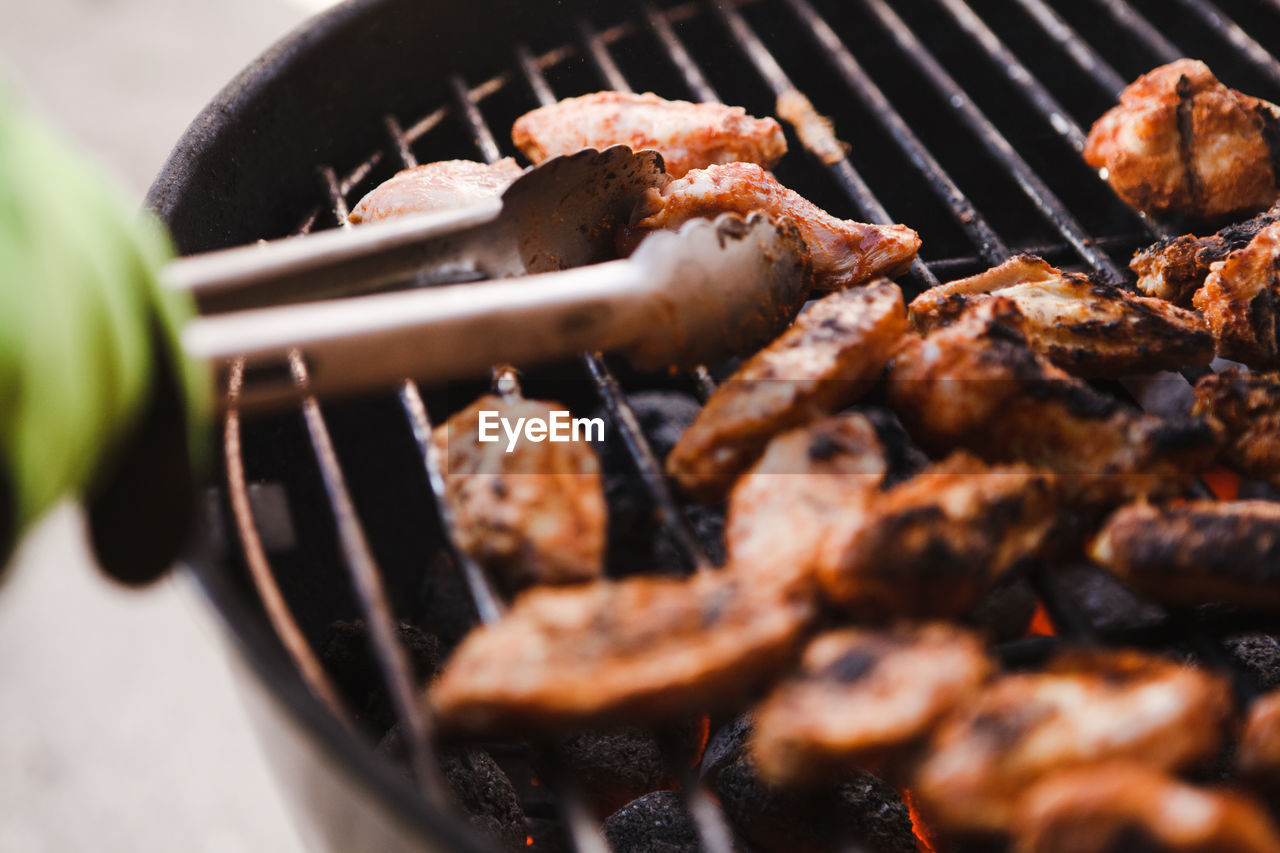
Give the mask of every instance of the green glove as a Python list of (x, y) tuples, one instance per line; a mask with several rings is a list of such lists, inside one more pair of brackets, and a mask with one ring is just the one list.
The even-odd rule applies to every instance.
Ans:
[[(63, 495), (94, 497), (101, 490), (111, 491), (127, 462), (119, 457), (162, 410), (171, 432), (166, 442), (184, 448), (148, 465), (186, 468), (179, 479), (171, 469), (128, 473), (130, 478), (151, 474), (171, 489), (177, 480), (190, 481), (186, 447), (201, 448), (189, 430), (203, 431), (207, 401), (207, 378), (203, 369), (180, 358), (176, 335), (192, 308), (158, 286), (156, 272), (173, 253), (161, 228), (148, 217), (139, 221), (95, 171), (45, 127), (0, 100), (0, 494), (0, 562), (18, 534)], [(141, 579), (157, 567), (107, 566), (120, 576)], [(131, 506), (110, 506), (113, 525), (128, 524)], [(168, 494), (159, 499), (191, 507), (192, 496)], [(123, 531), (99, 531), (95, 522), (94, 540)], [(128, 535), (147, 536), (138, 517), (139, 527)], [(112, 558), (129, 560), (122, 551)]]

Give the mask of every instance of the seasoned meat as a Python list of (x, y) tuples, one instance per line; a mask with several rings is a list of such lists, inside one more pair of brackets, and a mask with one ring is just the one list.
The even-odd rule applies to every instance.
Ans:
[(642, 202), (636, 216), (642, 216), (625, 240), (635, 242), (650, 230), (674, 229), (694, 218), (712, 218), (727, 211), (744, 215), (760, 209), (779, 219), (788, 217), (794, 220), (811, 253), (815, 288), (822, 290), (837, 290), (866, 283), (880, 276), (892, 277), (907, 271), (921, 243), (916, 232), (902, 225), (872, 225), (836, 218), (778, 182), (761, 167), (750, 163), (733, 163), (696, 170), (667, 185), (661, 192), (650, 190), (647, 201)]
[(908, 339), (895, 356), (888, 378), (891, 403), (914, 439), (936, 455), (962, 446), (990, 462), (1022, 461), (1063, 474), (1083, 475), (1066, 479), (1088, 493), (1088, 499), (1112, 500), (1125, 495), (1180, 489), (1195, 472), (1205, 469), (1215, 454), (1217, 440), (1209, 425), (1197, 419), (1170, 419), (1134, 412), (1046, 361), (1029, 348), (1026, 319), (1011, 300), (999, 296), (975, 305), (950, 325), (932, 331), (925, 338)]
[(990, 467), (965, 452), (958, 452), (915, 477), (890, 489), (864, 508), (855, 507), (818, 562), (817, 576), (823, 598), (865, 619), (956, 616), (970, 610), (1006, 571), (1042, 551), (1061, 516), (1056, 476), (1021, 464)]
[(1280, 789), (1280, 691), (1273, 691), (1254, 700), (1251, 704), (1237, 749), (1237, 765), (1242, 775), (1271, 790)]
[(604, 91), (563, 100), (534, 110), (517, 119), (512, 129), (512, 141), (535, 165), (557, 155), (572, 154), (584, 148), (604, 148), (621, 143), (635, 150), (656, 149), (662, 154), (668, 174), (675, 178), (711, 165), (743, 161), (771, 168), (786, 154), (787, 146), (781, 127), (774, 118), (752, 118), (741, 108), (721, 104), (666, 100), (652, 93), (639, 94)]
[(1089, 165), (1104, 170), (1112, 187), (1125, 202), (1136, 209), (1158, 215), (1174, 214), (1209, 219), (1239, 212), (1255, 213), (1277, 200), (1276, 165), (1280, 135), (1280, 107), (1230, 89), (1221, 84), (1204, 63), (1183, 58), (1141, 76), (1121, 93), (1119, 105), (1105, 114), (1092, 126), (1083, 156)]
[(943, 622), (918, 625), (902, 625), (881, 631), (858, 628), (831, 631), (812, 640), (804, 652), (798, 673), (777, 687), (757, 712), (751, 752), (764, 777), (777, 784), (790, 784), (837, 776), (854, 766), (875, 770), (891, 766), (905, 750), (925, 738), (943, 715), (974, 694), (993, 672), (993, 663), (985, 653), (982, 641), (970, 632)]
[(1200, 501), (1168, 506), (1154, 506), (1139, 502), (1117, 510), (1088, 548), (1091, 557), (1136, 590), (1157, 602), (1191, 607), (1210, 601), (1225, 601), (1247, 608), (1280, 609), (1280, 503), (1257, 500), (1228, 502)]
[(815, 572), (825, 546), (842, 539), (838, 532), (855, 520), (877, 494), (888, 468), (886, 453), (871, 422), (862, 414), (848, 414), (821, 419), (772, 439), (759, 463), (737, 482), (730, 497), (726, 535), (730, 569), (753, 585), (772, 585), (800, 595), (816, 593)]
[(1137, 253), (1130, 263), (1130, 268), (1138, 275), (1137, 288), (1146, 295), (1163, 299), (1185, 308), (1192, 308), (1192, 296), (1204, 283), (1213, 263), (1224, 260), (1233, 252), (1246, 246), (1265, 227), (1280, 220), (1280, 206), (1273, 206), (1267, 213), (1250, 220), (1224, 228), (1209, 237), (1199, 238), (1189, 234), (1173, 238), (1164, 239)]
[(910, 317), (917, 331), (925, 332), (952, 321), (974, 304), (1000, 296), (1011, 299), (1026, 319), (1026, 336), (1031, 347), (1063, 370), (1078, 376), (1110, 378), (1128, 373), (1153, 372), (1209, 363), (1213, 359), (1214, 342), (1204, 321), (1196, 314), (1155, 298), (1137, 296), (1113, 286), (1094, 282), (1081, 275), (1062, 272), (1035, 255), (1019, 255), (986, 272), (926, 290), (910, 304)]
[(1195, 788), (1159, 771), (1130, 762), (1115, 762), (1053, 774), (1031, 788), (1025, 795), (1017, 821), (1015, 850), (1019, 853), (1114, 853), (1131, 850), (1135, 853), (1258, 853), (1280, 850), (1280, 837), (1260, 804), (1237, 793)]
[(1230, 689), (1224, 681), (1206, 672), (1133, 651), (1065, 653), (1045, 671), (1004, 676), (970, 700), (936, 730), (912, 786), (937, 824), (956, 833), (1002, 832), (1013, 828), (1018, 798), (1028, 786), (1052, 773), (1109, 760), (1129, 759), (1158, 770), (1178, 770), (1212, 758), (1220, 746), (1231, 709)]
[(1225, 261), (1215, 264), (1204, 285), (1193, 297), (1193, 304), (1204, 316), (1217, 341), (1217, 352), (1221, 356), (1243, 362), (1257, 369), (1280, 369), (1280, 277), (1280, 221), (1262, 228), (1246, 247), (1233, 252)]
[(811, 604), (751, 587), (728, 573), (707, 571), (685, 578), (638, 576), (617, 581), (603, 580), (576, 587), (537, 587), (522, 594), (501, 622), (477, 628), (461, 643), (428, 694), (444, 732), (481, 738), (515, 735), (523, 739), (538, 731), (569, 730), (615, 722), (638, 723), (675, 718), (730, 704), (772, 677), (790, 658), (813, 614)]
[(702, 412), (673, 449), (666, 462), (667, 471), (690, 495), (707, 502), (722, 498), (737, 477), (757, 460), (772, 436), (843, 407), (865, 392), (880, 374), (908, 325), (900, 288), (885, 280), (865, 288), (828, 295), (799, 316), (790, 329), (750, 359), (711, 396)]
[(1209, 374), (1196, 383), (1194, 414), (1204, 417), (1225, 436), (1224, 461), (1235, 470), (1252, 479), (1268, 482), (1280, 489), (1280, 372), (1253, 373), (1233, 368), (1218, 374)]
[(439, 161), (403, 170), (365, 195), (350, 213), (349, 221), (356, 224), (390, 219), (405, 215), (443, 211), (463, 207), (499, 196), (523, 171), (513, 159), (509, 157), (492, 164), (463, 160)]
[[(586, 441), (517, 441), (512, 452), (495, 419), (539, 418), (550, 422), (553, 413), (566, 410), (559, 403), (486, 395), (436, 428), (432, 439), (445, 460), (446, 501), (454, 519), (453, 530), (459, 547), (493, 572), (505, 589), (511, 591), (536, 583), (571, 583), (589, 580), (601, 575), (605, 543), (606, 511), (597, 458)], [(498, 435), (499, 441), (480, 442), (482, 412), (498, 413), (488, 416), (488, 436)]]

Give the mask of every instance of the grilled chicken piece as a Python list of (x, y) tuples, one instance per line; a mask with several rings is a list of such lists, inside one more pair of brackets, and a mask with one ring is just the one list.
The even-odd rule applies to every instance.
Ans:
[(1192, 297), (1203, 284), (1215, 262), (1224, 260), (1233, 252), (1246, 246), (1265, 227), (1280, 220), (1280, 205), (1273, 207), (1266, 213), (1253, 219), (1226, 227), (1208, 237), (1198, 238), (1190, 234), (1162, 240), (1134, 255), (1129, 267), (1138, 275), (1137, 288), (1146, 295), (1163, 299), (1185, 308), (1192, 307)]
[(770, 678), (789, 661), (813, 613), (811, 604), (757, 589), (724, 571), (704, 571), (687, 578), (640, 576), (573, 587), (537, 587), (522, 594), (499, 623), (475, 629), (462, 641), (428, 694), (444, 732), (480, 738), (529, 737), (532, 733), (571, 730), (617, 722), (642, 723), (673, 719), (732, 704)]
[(895, 284), (884, 280), (868, 287), (828, 295), (799, 316), (790, 329), (746, 362), (717, 390), (667, 458), (666, 469), (692, 497), (710, 503), (723, 497), (736, 478), (759, 458), (769, 440), (779, 433), (836, 410), (855, 400), (877, 379), (908, 325), (901, 292)]
[(780, 124), (773, 118), (758, 119), (747, 115), (743, 108), (717, 104), (666, 100), (652, 93), (639, 94), (604, 91), (563, 100), (534, 110), (517, 119), (512, 129), (512, 138), (517, 147), (535, 164), (589, 147), (601, 149), (621, 143), (635, 150), (655, 149), (662, 154), (668, 174), (674, 178), (711, 165), (743, 161), (772, 168), (788, 150)]
[(407, 215), (443, 211), (467, 206), (499, 196), (524, 171), (509, 157), (492, 164), (463, 160), (439, 161), (403, 170), (365, 195), (350, 213), (349, 221), (355, 224), (385, 220)]
[(913, 791), (919, 795), (931, 819), (943, 828), (961, 834), (1010, 831), (1015, 825), (1018, 799), (1028, 786), (1052, 773), (1106, 761), (1128, 759), (1158, 770), (1177, 770), (1201, 763), (1217, 754), (1232, 707), (1229, 687), (1222, 679), (1196, 669), (1133, 651), (1078, 652), (1062, 655), (1046, 671), (1005, 676), (965, 703), (934, 732), (927, 754), (914, 775)]
[(1217, 341), (1217, 352), (1221, 356), (1243, 362), (1257, 369), (1280, 369), (1280, 221), (1262, 228), (1246, 247), (1233, 252), (1225, 261), (1215, 264), (1204, 285), (1193, 297), (1193, 304), (1205, 317)]
[(1260, 804), (1237, 793), (1195, 788), (1159, 771), (1129, 762), (1115, 762), (1053, 774), (1031, 788), (1026, 794), (1017, 819), (1015, 850), (1019, 853), (1115, 853), (1120, 850), (1147, 853), (1262, 853), (1280, 850), (1280, 837)]
[(725, 536), (729, 556), (728, 569), (755, 586), (774, 586), (790, 593), (811, 595), (816, 592), (814, 572), (826, 546), (841, 539), (839, 531), (855, 519), (876, 496), (888, 470), (886, 453), (871, 422), (861, 414), (848, 414), (822, 419), (774, 438), (757, 464), (736, 483), (731, 494)]
[(1213, 356), (1213, 339), (1200, 316), (1159, 299), (1136, 296), (1111, 285), (1096, 283), (1082, 275), (1065, 273), (1035, 255), (1019, 255), (983, 273), (926, 290), (910, 304), (910, 316), (917, 331), (925, 332), (952, 321), (973, 305), (1000, 295), (1011, 300), (1025, 317), (1028, 342), (1033, 349), (1064, 370), (1077, 376), (1107, 376), (1177, 369), (1184, 366), (1209, 364)]
[(928, 735), (934, 725), (954, 707), (974, 694), (995, 669), (979, 637), (968, 631), (942, 622), (915, 626), (904, 625), (882, 631), (852, 628), (828, 632), (811, 641), (803, 654), (799, 673), (777, 687), (757, 712), (751, 749), (760, 773), (778, 785), (837, 777), (853, 766), (879, 772)]
[(959, 452), (879, 496), (869, 507), (853, 509), (837, 540), (829, 543), (816, 571), (823, 598), (867, 620), (898, 616), (925, 617), (957, 616), (972, 608), (995, 581), (1020, 562), (1042, 551), (1061, 516), (1056, 476), (1021, 464), (990, 467), (965, 452)]
[(972, 307), (952, 324), (930, 332), (926, 338), (909, 339), (896, 354), (889, 375), (889, 394), (894, 407), (915, 441), (938, 454), (962, 446), (990, 462), (1022, 461), (1060, 473), (1084, 476), (1067, 478), (1085, 502), (1184, 488), (1191, 475), (1205, 468), (1216, 454), (1217, 438), (1209, 425), (1197, 419), (1170, 419), (1134, 412), (1044, 360), (1027, 346), (1027, 322), (1012, 300), (997, 296)]
[(1159, 507), (1139, 502), (1116, 511), (1089, 547), (1090, 557), (1140, 593), (1160, 603), (1192, 607), (1209, 601), (1224, 601), (1250, 609), (1280, 609), (1280, 503), (1256, 500), (1228, 502), (1202, 501)]
[(1106, 170), (1107, 179), (1120, 197), (1135, 209), (1157, 215), (1176, 214), (1208, 219), (1244, 211), (1254, 213), (1272, 204), (1278, 196), (1273, 160), (1280, 154), (1280, 107), (1223, 86), (1202, 61), (1183, 59), (1157, 68), (1140, 77), (1120, 94), (1120, 104), (1103, 115), (1090, 130), (1083, 158), (1093, 167)]
[(1280, 691), (1273, 691), (1254, 700), (1250, 707), (1236, 753), (1237, 766), (1243, 775), (1272, 792), (1280, 787)]
[(880, 276), (896, 277), (908, 269), (921, 243), (916, 232), (902, 225), (872, 225), (836, 218), (778, 182), (760, 166), (748, 163), (733, 163), (694, 171), (670, 183), (660, 192), (651, 189), (637, 211), (638, 223), (620, 242), (638, 242), (649, 230), (674, 229), (694, 218), (712, 218), (727, 211), (744, 215), (760, 209), (779, 219), (789, 217), (795, 221), (811, 253), (815, 287), (820, 290), (837, 290), (866, 283)]
[(605, 542), (606, 510), (597, 457), (586, 441), (518, 441), (508, 454), (506, 438), (491, 418), (487, 434), (500, 436), (498, 441), (480, 442), (481, 412), (492, 412), (515, 423), (519, 418), (540, 418), (549, 422), (553, 412), (565, 411), (559, 403), (486, 395), (435, 429), (432, 440), (445, 458), (446, 501), (454, 519), (454, 534), (459, 548), (490, 569), (508, 592), (536, 583), (562, 584), (586, 581), (601, 575)]
[(1224, 462), (1248, 478), (1270, 483), (1280, 489), (1280, 372), (1253, 373), (1233, 368), (1218, 374), (1208, 374), (1196, 384), (1193, 414), (1204, 417), (1225, 436)]

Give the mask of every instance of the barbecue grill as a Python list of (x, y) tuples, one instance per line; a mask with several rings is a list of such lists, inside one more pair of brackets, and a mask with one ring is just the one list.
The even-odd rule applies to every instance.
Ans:
[[(482, 0), (427, 9), (412, 0), (350, 0), (294, 33), (230, 84), (189, 129), (148, 196), (184, 254), (345, 225), (349, 205), (402, 167), (449, 157), (494, 161), (515, 152), (506, 135), (514, 118), (537, 105), (606, 87), (741, 105), (754, 115), (815, 112), (830, 119), (834, 137), (813, 121), (788, 130), (792, 153), (775, 170), (781, 181), (840, 217), (910, 224), (926, 242), (903, 285), (907, 295), (1030, 250), (1063, 267), (1123, 282), (1131, 251), (1170, 231), (1131, 212), (1081, 160), (1085, 130), (1134, 76), (1182, 55), (1203, 58), (1229, 86), (1280, 101), (1280, 63), (1248, 33), (1280, 33), (1280, 2), (1257, 0), (1090, 0), (1072, 3), (1036, 0), (800, 0), (614, 5), (564, 0), (552, 6)], [(262, 377), (239, 361), (223, 377), (229, 401), (205, 535), (187, 562), (261, 680), (254, 695), (276, 759), (318, 848), (488, 850), (449, 809), (408, 660), (394, 633), (398, 617), (455, 638), (473, 619), (500, 620), (504, 606), (477, 566), (452, 546), (431, 427), (484, 392), (483, 382), (426, 388), (409, 381), (386, 396), (322, 405), (312, 397), (282, 416), (243, 418), (233, 406), (239, 392)], [(704, 399), (721, 371), (714, 365), (680, 378), (625, 371), (598, 353), (576, 362), (549, 366), (522, 377), (529, 396), (553, 396), (581, 415), (601, 407), (649, 497), (672, 548), (670, 571), (704, 570), (716, 552), (667, 481), (629, 400), (637, 391), (674, 388)], [(367, 624), (377, 672), (386, 684), (414, 770), (410, 782), (362, 740), (317, 652), (329, 623), (359, 617)], [(604, 851), (603, 840), (568, 777), (526, 795), (530, 815), (559, 815), (577, 851)], [(1226, 662), (1207, 618), (1156, 620), (1125, 640), (1199, 642), (1204, 654)], [(1033, 582), (1059, 632), (1098, 639), (1081, 603), (1040, 575)], [(685, 795), (705, 850), (731, 850), (725, 819), (695, 779), (685, 779)], [(1000, 650), (1011, 663), (1035, 659), (1053, 639), (1013, 643)], [(308, 365), (295, 355), (288, 378), (305, 389)]]

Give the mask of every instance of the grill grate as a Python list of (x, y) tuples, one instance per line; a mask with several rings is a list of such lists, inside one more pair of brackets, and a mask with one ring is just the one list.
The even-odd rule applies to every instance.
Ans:
[[(1031, 251), (1119, 282), (1126, 276), (1116, 261), (1166, 229), (1135, 215), (1106, 192), (1083, 195), (1064, 186), (1079, 172), (1085, 132), (1059, 98), (1079, 104), (1089, 97), (1065, 90), (1083, 78), (1106, 102), (1128, 82), (1096, 47), (1044, 0), (918, 0), (892, 8), (883, 0), (753, 0), (743, 3), (690, 3), (664, 8), (639, 0), (634, 19), (609, 26), (578, 19), (565, 44), (543, 53), (517, 44), (512, 69), (472, 87), (460, 75), (449, 79), (450, 101), (405, 127), (390, 115), (379, 132), (385, 146), (341, 177), (330, 165), (317, 167), (324, 199), (304, 217), (298, 232), (346, 224), (347, 204), (396, 169), (417, 164), (415, 149), (431, 152), (431, 159), (469, 155), (496, 162), (508, 146), (493, 133), (504, 120), (557, 97), (603, 87), (632, 90), (626, 66), (658, 63), (662, 68), (644, 69), (644, 80), (675, 80), (685, 91), (649, 84), (665, 96), (743, 103), (756, 114), (772, 114), (778, 99), (810, 101), (795, 82), (822, 96), (830, 117), (853, 145), (809, 135), (799, 141), (809, 158), (790, 158), (778, 169), (784, 182), (842, 215), (878, 222), (907, 221), (927, 236), (942, 232), (940, 255), (914, 263), (909, 277), (917, 290), (1000, 261), (1018, 251)], [(392, 601), (376, 553), (377, 538), (366, 533), (325, 415), (312, 397), (300, 412), (347, 573), (369, 628), (375, 655), (410, 749), (415, 777), (426, 798), (443, 805), (448, 799), (431, 747), (432, 721), (413, 695), (411, 669), (396, 640)], [(317, 696), (349, 725), (337, 694), (279, 587), (248, 504), (241, 421), (233, 404), (225, 426), (225, 458), (234, 521), (253, 578), (274, 627)], [(689, 571), (712, 565), (665, 477), (618, 377), (599, 353), (582, 356), (585, 371)], [(447, 549), (485, 623), (501, 619), (505, 607), (482, 569), (453, 544), (439, 453), (431, 440), (432, 420), (421, 388), (405, 381), (397, 396), (399, 416), (410, 431)], [(1231, 50), (1280, 93), (1280, 63), (1228, 16), (1205, 0), (1177, 0), (1183, 26), (1197, 24), (1216, 50)], [(1015, 104), (983, 110), (947, 64), (951, 51), (930, 48), (941, 32), (968, 61), (975, 44), (990, 66), (963, 74), (966, 80), (997, 74), (1017, 95)], [(1089, 0), (1094, 13), (1101, 11), (1161, 63), (1182, 56), (1180, 48), (1126, 0)], [(561, 780), (559, 806), (577, 851), (603, 853), (608, 847), (569, 778)], [(725, 819), (694, 777), (683, 784), (705, 850), (727, 853), (732, 847)], [(1065, 635), (1081, 641), (1095, 640), (1075, 605), (1040, 571), (1031, 578), (1046, 608)], [(1040, 57), (1019, 56), (1008, 46), (1013, 19), (1030, 21), (1032, 36), (1056, 47), (1055, 66)], [(780, 33), (799, 28), (818, 51), (822, 69), (792, 61), (795, 49)], [(1198, 625), (1181, 624), (1174, 630), (1198, 643), (1209, 662), (1227, 665), (1222, 649)], [(942, 109), (923, 122), (916, 79), (924, 82)], [(1056, 96), (1029, 65), (1073, 68), (1082, 76), (1043, 74), (1061, 90)], [(1037, 155), (1033, 166), (1028, 143), (1058, 138), (1064, 151)], [(699, 367), (690, 384), (705, 397), (715, 387), (710, 372)], [(228, 392), (231, 402), (247, 380), (243, 362), (232, 367)], [(296, 383), (306, 387), (306, 365), (296, 355), (290, 362)], [(1280, 22), (1280, 0), (1265, 13)]]

